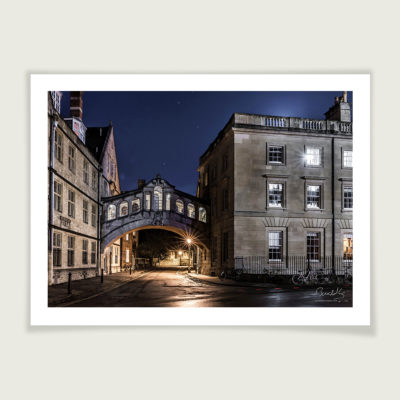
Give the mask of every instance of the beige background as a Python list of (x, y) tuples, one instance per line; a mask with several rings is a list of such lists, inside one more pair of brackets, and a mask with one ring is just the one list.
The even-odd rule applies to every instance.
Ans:
[[(71, 399), (82, 398), (105, 399), (141, 398), (156, 399), (221, 398), (240, 399), (261, 397), (291, 399), (394, 398), (398, 390), (399, 322), (398, 301), (399, 272), (398, 215), (392, 215), (400, 195), (395, 174), (398, 170), (399, 130), (397, 125), (399, 82), (399, 10), (395, 1), (285, 1), (277, 2), (255, 1), (112, 1), (38, 1), (7, 2), (7, 9), (3, 4), (0, 31), (2, 62), (0, 107), (2, 119), (1, 167), (3, 174), (1, 204), (3, 213), (1, 224), (1, 372), (0, 397), (7, 399)], [(189, 328), (107, 327), (29, 328), (29, 74), (33, 72), (135, 72), (271, 73), (276, 72), (333, 73), (372, 72), (372, 78), (372, 283), (372, 327), (293, 327)]]

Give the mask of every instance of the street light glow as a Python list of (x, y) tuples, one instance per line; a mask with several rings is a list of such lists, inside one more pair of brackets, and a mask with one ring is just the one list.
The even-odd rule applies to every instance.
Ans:
[(188, 245), (189, 244), (190, 245), (192, 241), (189, 237), (187, 240)]

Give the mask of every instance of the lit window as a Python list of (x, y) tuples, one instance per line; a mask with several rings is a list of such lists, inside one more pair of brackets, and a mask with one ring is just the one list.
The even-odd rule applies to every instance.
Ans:
[(128, 241), (129, 241), (129, 234), (126, 234), (125, 240)]
[(172, 194), (168, 193), (166, 195), (166, 203), (165, 207), (168, 212), (170, 210), (171, 200), (171, 195)]
[(188, 204), (187, 209), (187, 214), (189, 218), (195, 218), (195, 208), (193, 204)]
[(128, 263), (129, 263), (130, 259), (129, 253), (129, 249), (126, 249), (126, 257), (125, 262)]
[(353, 256), (353, 235), (350, 233), (348, 233), (343, 235), (343, 256), (344, 260), (352, 260)]
[(118, 253), (119, 249), (116, 247), (114, 247), (115, 252), (114, 256), (115, 264), (118, 264)]
[(60, 133), (56, 132), (55, 137), (55, 156), (57, 160), (61, 162), (63, 161), (62, 142), (62, 137)]
[(132, 212), (136, 212), (140, 210), (140, 200), (141, 199), (137, 198), (132, 201)]
[(83, 182), (88, 185), (89, 183), (89, 165), (86, 159), (85, 161), (84, 159), (83, 164)]
[(346, 209), (352, 209), (353, 207), (353, 189), (351, 185), (347, 185), (343, 187), (343, 208)]
[(55, 232), (53, 234), (53, 266), (61, 266), (62, 244), (62, 237), (61, 233)]
[(69, 146), (68, 159), (68, 166), (70, 171), (75, 172), (75, 149), (71, 146)]
[(128, 203), (129, 202), (125, 201), (121, 203), (120, 206), (119, 216), (121, 217), (129, 215), (128, 214)]
[(154, 210), (157, 211), (161, 211), (162, 209), (163, 197), (162, 188), (158, 186), (157, 185), (154, 189)]
[(320, 209), (321, 207), (321, 186), (311, 185), (307, 185), (307, 208), (312, 209)]
[(206, 223), (207, 221), (207, 216), (205, 208), (201, 207), (199, 207), (199, 221)]
[(318, 232), (308, 232), (307, 235), (307, 260), (312, 261), (319, 261), (320, 259), (320, 233)]
[(96, 225), (96, 206), (93, 204), (92, 203), (91, 210), (91, 223), (94, 228)]
[(179, 200), (176, 200), (176, 212), (180, 214), (183, 214), (184, 212), (184, 204), (181, 200), (177, 199)]
[(284, 163), (284, 147), (282, 146), (268, 146), (268, 161), (269, 163), (282, 164)]
[(83, 222), (87, 224), (88, 222), (88, 202), (87, 200), (83, 200)]
[(71, 236), (68, 236), (68, 254), (67, 252), (68, 258), (68, 266), (74, 266), (74, 252), (75, 238)]
[(306, 147), (305, 154), (305, 165), (308, 166), (321, 166), (322, 164), (322, 150), (321, 148), (311, 147)]
[(269, 247), (269, 260), (272, 261), (280, 261), (282, 258), (282, 244), (283, 242), (282, 237), (283, 235), (281, 231), (275, 232), (277, 231), (273, 231), (268, 233)]
[(75, 192), (71, 191), (73, 190), (68, 190), (68, 216), (74, 218), (75, 216)]
[(146, 210), (150, 210), (150, 206), (151, 198), (150, 193), (146, 193), (145, 196), (145, 208)]
[(346, 167), (350, 168), (353, 167), (353, 159), (352, 154), (354, 153), (350, 150), (344, 150), (343, 153), (343, 166)]
[(268, 185), (268, 206), (271, 207), (283, 207), (283, 184), (277, 183), (271, 183), (269, 184)]
[(88, 241), (87, 239), (83, 239), (82, 244), (82, 264), (88, 264)]
[(108, 220), (112, 220), (116, 218), (116, 206), (114, 205), (110, 205), (108, 208), (108, 213), (107, 218)]
[(96, 262), (96, 242), (91, 242), (91, 264), (95, 264)]
[(62, 184), (55, 181), (54, 182), (54, 209), (59, 212), (62, 212)]

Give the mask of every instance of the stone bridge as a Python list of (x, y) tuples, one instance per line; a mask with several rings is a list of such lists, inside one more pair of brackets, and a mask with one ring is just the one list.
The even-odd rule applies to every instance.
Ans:
[(158, 175), (137, 189), (114, 196), (102, 199), (103, 205), (101, 231), (101, 254), (111, 244), (127, 233), (147, 229), (162, 229), (174, 232), (186, 239), (190, 238), (195, 247), (201, 250), (204, 260), (208, 263), (210, 258), (209, 249), (209, 206), (196, 197), (178, 190), (172, 185)]

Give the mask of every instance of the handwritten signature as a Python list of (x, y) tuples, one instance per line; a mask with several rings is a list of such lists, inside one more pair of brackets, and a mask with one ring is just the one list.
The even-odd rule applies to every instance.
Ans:
[(340, 302), (340, 301), (344, 299), (345, 295), (345, 291), (341, 288), (331, 289), (332, 290), (327, 290), (322, 287), (318, 287), (315, 293), (321, 297), (329, 297), (334, 301)]

